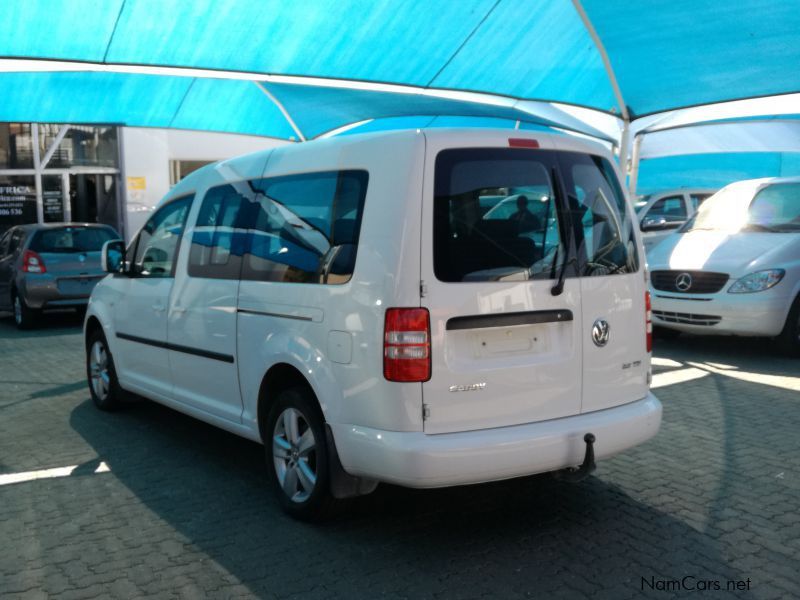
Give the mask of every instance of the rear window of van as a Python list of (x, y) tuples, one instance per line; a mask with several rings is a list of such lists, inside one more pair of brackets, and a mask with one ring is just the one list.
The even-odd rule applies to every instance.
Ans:
[(436, 157), (434, 187), (434, 271), (438, 280), (446, 282), (515, 281), (557, 278), (573, 239), (578, 252), (578, 270), (582, 276), (606, 275), (638, 271), (638, 260), (632, 222), (623, 193), (610, 164), (603, 158), (579, 153), (513, 148), (469, 148), (444, 150)]

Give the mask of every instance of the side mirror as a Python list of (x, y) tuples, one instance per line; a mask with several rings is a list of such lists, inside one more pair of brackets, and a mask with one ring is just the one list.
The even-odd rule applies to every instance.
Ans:
[(640, 228), (642, 232), (655, 231), (662, 231), (664, 230), (675, 229), (681, 226), (686, 221), (672, 221), (668, 220), (663, 217), (647, 217), (641, 223)]
[(121, 240), (111, 240), (104, 243), (101, 254), (101, 264), (103, 271), (110, 273), (118, 273), (123, 272), (125, 251), (125, 243)]

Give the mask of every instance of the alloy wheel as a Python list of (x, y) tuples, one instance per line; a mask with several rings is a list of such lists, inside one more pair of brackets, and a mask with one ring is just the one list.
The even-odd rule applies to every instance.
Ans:
[(108, 397), (110, 386), (110, 378), (108, 366), (108, 356), (106, 348), (102, 341), (96, 340), (93, 344), (90, 350), (89, 364), (90, 376), (92, 389), (96, 396), (100, 401), (104, 401)]
[(274, 427), (272, 445), (273, 462), (278, 482), (286, 496), (294, 502), (301, 503), (309, 499), (315, 487), (317, 478), (316, 445), (315, 437), (309, 422), (297, 408), (288, 407), (280, 414)]

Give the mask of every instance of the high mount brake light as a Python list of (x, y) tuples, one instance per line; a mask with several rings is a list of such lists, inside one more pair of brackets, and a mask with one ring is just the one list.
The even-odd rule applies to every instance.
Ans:
[(539, 148), (540, 146), (538, 141), (534, 139), (524, 138), (509, 138), (509, 146), (519, 148)]

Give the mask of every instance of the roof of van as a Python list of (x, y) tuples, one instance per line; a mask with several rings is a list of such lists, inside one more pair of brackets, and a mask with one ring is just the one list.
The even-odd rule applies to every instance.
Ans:
[(370, 140), (408, 137), (409, 133), (424, 133), (427, 139), (454, 137), (467, 137), (478, 141), (482, 139), (493, 140), (504, 137), (508, 139), (519, 138), (553, 142), (565, 150), (583, 151), (610, 157), (610, 152), (602, 143), (556, 131), (550, 132), (496, 128), (433, 128), (400, 129), (359, 133), (315, 139), (258, 151), (227, 159), (206, 165), (196, 170), (180, 181), (158, 205), (169, 199), (190, 193), (195, 189), (197, 181), (206, 176), (210, 171), (218, 169), (222, 165), (249, 159), (266, 158), (273, 153), (304, 151), (308, 148), (335, 145), (347, 146)]

